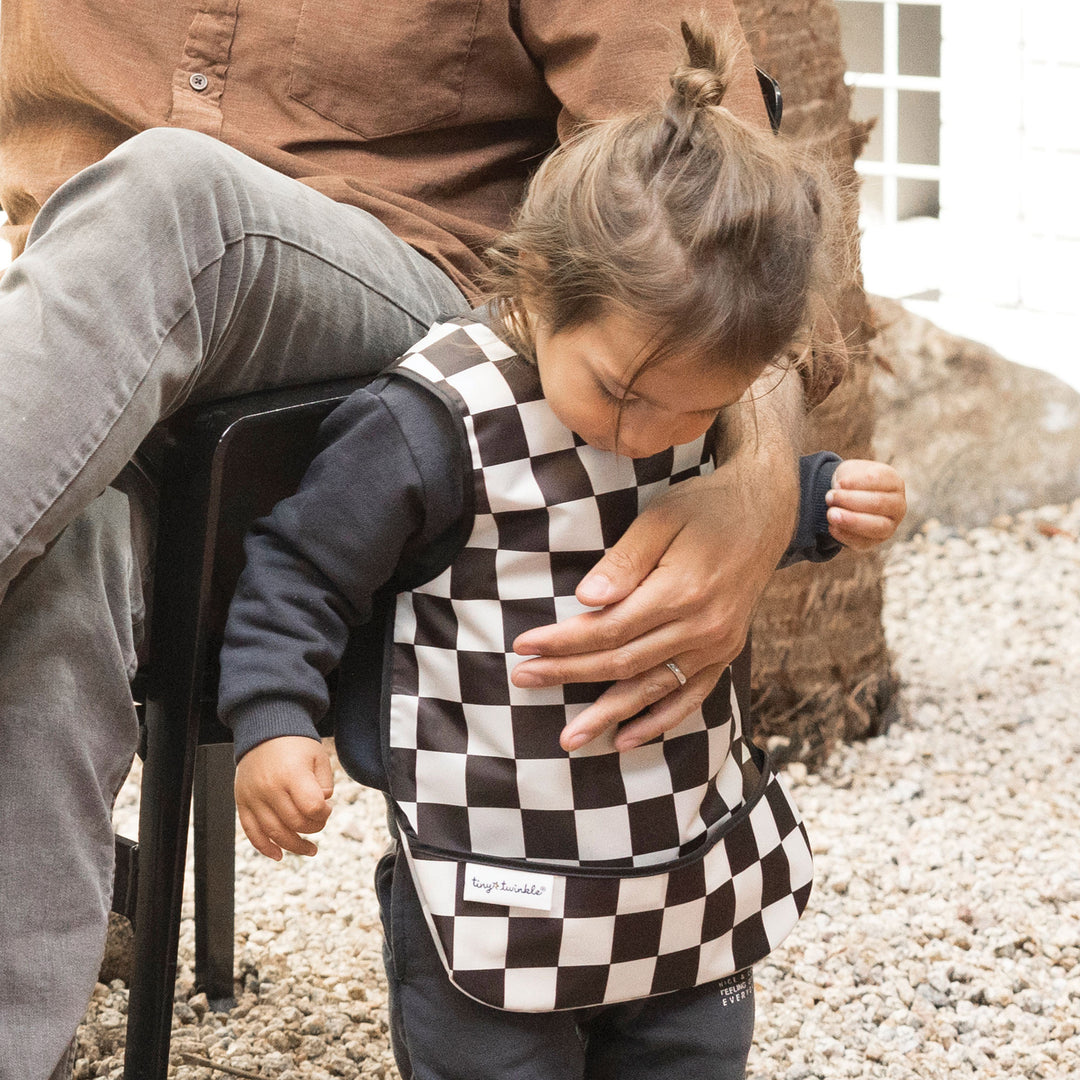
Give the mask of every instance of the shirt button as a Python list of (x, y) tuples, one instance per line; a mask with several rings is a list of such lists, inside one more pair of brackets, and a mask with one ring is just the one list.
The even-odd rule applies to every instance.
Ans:
[(208, 87), (208, 77), (201, 73), (192, 73), (189, 78), (189, 83), (192, 89), (199, 93)]

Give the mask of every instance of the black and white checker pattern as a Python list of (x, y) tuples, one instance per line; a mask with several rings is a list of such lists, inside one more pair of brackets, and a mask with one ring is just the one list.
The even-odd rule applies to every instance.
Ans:
[(542, 911), (470, 901), (462, 898), (472, 865), (413, 846), (409, 853), (414, 880), (432, 933), (451, 979), (461, 991), (487, 1004), (511, 1011), (535, 1012), (585, 1007), (661, 994), (718, 979), (756, 963), (785, 938), (805, 908), (811, 890), (812, 860), (805, 830), (781, 780), (765, 766), (763, 790), (711, 835), (700, 851), (659, 872), (615, 875), (610, 871), (554, 873), (551, 910)]
[[(419, 850), (612, 872), (619, 867), (627, 876), (564, 878), (591, 883), (581, 894), (581, 907), (560, 956), (573, 957), (578, 932), (590, 957), (603, 937), (585, 934), (587, 920), (634, 915), (619, 926), (646, 925), (633, 897), (644, 881), (684, 879), (672, 861), (702, 865), (721, 858), (717, 835), (746, 812), (748, 793), (760, 787), (762, 775), (741, 737), (741, 719), (727, 674), (700, 711), (659, 740), (620, 755), (609, 737), (568, 755), (557, 744), (563, 726), (604, 689), (593, 684), (522, 691), (508, 678), (517, 661), (511, 642), (523, 630), (584, 611), (573, 595), (577, 583), (648, 502), (680, 479), (712, 471), (712, 445), (709, 438), (636, 462), (590, 447), (560, 424), (543, 399), (537, 373), (482, 324), (459, 320), (439, 325), (400, 362), (399, 372), (430, 384), (461, 412), (474, 470), (475, 520), (465, 548), (439, 577), (398, 597), (395, 616), (389, 727), (390, 789), (413, 842), (418, 889), (430, 906), (433, 929), (465, 947), (476, 913), (458, 911), (449, 871), (464, 873), (464, 862), (419, 859)], [(475, 955), (461, 969), (523, 971), (524, 938), (501, 965), (478, 967)], [(615, 983), (636, 989), (611, 1000), (640, 996), (642, 962), (636, 957)], [(664, 942), (694, 922), (671, 917)], [(626, 881), (626, 896), (612, 907), (600, 901)], [(747, 953), (746, 932), (731, 942), (732, 955)], [(545, 941), (554, 927), (549, 913), (527, 920), (546, 924)], [(456, 972), (459, 947), (448, 948), (448, 965)], [(502, 1008), (515, 1008), (516, 994), (501, 993)], [(649, 909), (655, 922), (670, 904)], [(642, 876), (645, 868), (662, 866), (665, 873)], [(721, 886), (696, 898), (701, 907)], [(656, 975), (650, 985), (666, 986), (666, 976)], [(525, 923), (508, 920), (521, 935)]]
[(462, 411), (474, 469), (476, 512), (472, 535), (445, 573), (400, 598), (396, 612), (390, 740), (394, 795), (416, 834), (447, 850), (584, 865), (652, 866), (676, 858), (743, 801), (743, 775), (730, 750), (741, 729), (727, 676), (706, 708), (651, 745), (619, 754), (609, 740), (568, 756), (557, 744), (566, 721), (599, 694), (597, 685), (520, 691), (508, 678), (517, 661), (511, 642), (524, 630), (584, 611), (573, 595), (576, 584), (654, 496), (666, 490), (675, 478), (712, 470), (711, 448), (704, 440), (640, 462), (593, 449), (560, 424), (542, 396), (537, 373), (482, 324), (441, 324), (402, 361), (401, 367), (439, 387)]

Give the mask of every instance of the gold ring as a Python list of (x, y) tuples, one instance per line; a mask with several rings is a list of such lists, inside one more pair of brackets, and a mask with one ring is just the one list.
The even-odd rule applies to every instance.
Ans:
[(687, 681), (687, 677), (673, 660), (665, 663), (665, 665), (677, 679), (680, 686), (684, 686)]

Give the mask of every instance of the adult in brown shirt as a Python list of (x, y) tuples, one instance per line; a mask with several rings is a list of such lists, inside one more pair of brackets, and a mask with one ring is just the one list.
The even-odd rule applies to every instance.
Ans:
[[(0, 195), (16, 260), (0, 284), (0, 591), (10, 584), (0, 608), (0, 844), (0, 912), (0, 1080), (37, 1080), (64, 1074), (64, 1052), (94, 983), (111, 891), (111, 800), (131, 761), (136, 729), (127, 681), (134, 668), (145, 569), (140, 492), (116, 478), (156, 422), (184, 401), (380, 368), (411, 344), (437, 315), (476, 300), (481, 251), (507, 222), (531, 168), (562, 134), (664, 89), (684, 7), (669, 0), (429, 0), (400, 6), (380, 0), (287, 0), (104, 4), (82, 0), (3, 0), (0, 63)], [(553, 654), (518, 668), (549, 682), (626, 676), (586, 718), (596, 730), (655, 702), (652, 725), (669, 726), (695, 705), (742, 643), (752, 606), (790, 536), (797, 490), (789, 433), (803, 404), (799, 380), (789, 379), (757, 406), (758, 431), (716, 475), (707, 498), (666, 502), (631, 531), (587, 587), (596, 604), (618, 600), (656, 568), (626, 602), (604, 617), (533, 634), (529, 651)], [(727, 102), (766, 121), (748, 59)], [(806, 375), (811, 401), (827, 392), (836, 372), (820, 365)], [(730, 0), (710, 0), (714, 22), (734, 21)], [(675, 657), (690, 680), (678, 688), (662, 662)]]

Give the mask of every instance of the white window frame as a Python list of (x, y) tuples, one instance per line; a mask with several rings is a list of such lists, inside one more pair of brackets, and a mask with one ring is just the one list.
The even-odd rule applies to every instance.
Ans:
[[(901, 3), (917, 6), (943, 7), (944, 0), (861, 0), (865, 2), (879, 3), (883, 10), (883, 38), (882, 73), (846, 72), (845, 81), (847, 86), (881, 90), (883, 98), (882, 114), (878, 119), (882, 145), (882, 158), (881, 162), (860, 160), (856, 162), (856, 171), (861, 175), (882, 178), (882, 223), (888, 227), (898, 221), (898, 181), (902, 179), (929, 180), (941, 184), (940, 156), (938, 165), (909, 164), (899, 161), (899, 92), (908, 90), (926, 92), (942, 93), (942, 80), (940, 76), (921, 76), (901, 75), (899, 71), (900, 38), (899, 27), (899, 10)], [(850, 0), (836, 0), (840, 5)]]

